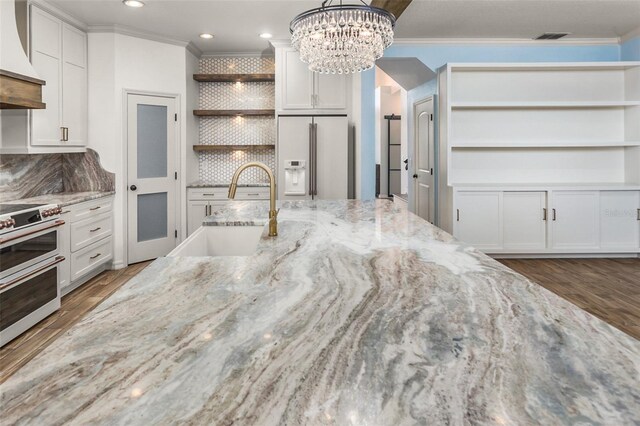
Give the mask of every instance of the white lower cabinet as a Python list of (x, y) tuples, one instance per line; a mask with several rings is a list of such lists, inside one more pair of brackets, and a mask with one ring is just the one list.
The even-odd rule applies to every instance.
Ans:
[(454, 231), (455, 237), (482, 250), (499, 249), (502, 247), (502, 196), (501, 192), (495, 191), (461, 191), (456, 194), (455, 206), (456, 212)]
[[(201, 226), (205, 217), (212, 214), (216, 209), (224, 206), (230, 201), (228, 198), (228, 187), (216, 187), (214, 188), (188, 188), (187, 199), (187, 228), (189, 236)], [(269, 200), (269, 187), (237, 187), (235, 200)]]
[(454, 191), (454, 233), (455, 237), (489, 254), (531, 254), (536, 255), (553, 254), (562, 255), (585, 254), (629, 254), (640, 253), (640, 190), (563, 190), (535, 191), (502, 191), (462, 190)]
[(64, 207), (61, 217), (66, 223), (60, 228), (59, 237), (60, 254), (65, 257), (65, 261), (60, 264), (59, 273), (59, 282), (62, 295), (64, 296), (102, 271), (113, 256), (113, 245), (112, 241), (113, 225), (112, 202), (114, 197), (105, 197), (99, 199)]
[(603, 250), (620, 250), (620, 249), (633, 251), (640, 249), (640, 191), (602, 191), (600, 195), (600, 228), (601, 238), (600, 245)]
[(551, 196), (551, 248), (563, 250), (591, 250), (599, 248), (599, 191), (552, 191)]
[(504, 250), (518, 251), (539, 250), (544, 250), (546, 247), (546, 192), (523, 192), (509, 191), (503, 193), (503, 246)]

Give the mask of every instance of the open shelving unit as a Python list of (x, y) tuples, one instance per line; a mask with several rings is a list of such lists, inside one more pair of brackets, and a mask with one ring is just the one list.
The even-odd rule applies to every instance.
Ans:
[(271, 149), (275, 149), (275, 144), (264, 144), (262, 145), (194, 145), (193, 150), (198, 152), (215, 151), (241, 150), (254, 150)]
[(194, 74), (193, 77), (194, 80), (200, 82), (270, 82), (275, 82), (275, 74)]
[(631, 185), (640, 184), (640, 62), (596, 63), (448, 64), (442, 73), (445, 87), (442, 96), (443, 107), (440, 143), (442, 177), (449, 187), (489, 184), (497, 182), (543, 184), (598, 184)]
[(275, 109), (247, 109), (245, 110), (194, 110), (193, 113), (195, 116), (206, 117), (238, 117), (236, 116), (246, 117), (250, 116), (257, 117), (275, 117)]

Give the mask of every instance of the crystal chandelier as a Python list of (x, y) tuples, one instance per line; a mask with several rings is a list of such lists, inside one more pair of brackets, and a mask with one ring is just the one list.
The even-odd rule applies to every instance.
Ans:
[(395, 17), (386, 10), (370, 6), (362, 1), (363, 5), (357, 4), (343, 5), (341, 0), (339, 5), (331, 5), (331, 0), (324, 0), (321, 7), (307, 11), (295, 17), (290, 25), (293, 47), (298, 50), (302, 61), (308, 64), (310, 71), (322, 73), (342, 74), (359, 72), (372, 68), (376, 60), (383, 56), (383, 52), (393, 41)]

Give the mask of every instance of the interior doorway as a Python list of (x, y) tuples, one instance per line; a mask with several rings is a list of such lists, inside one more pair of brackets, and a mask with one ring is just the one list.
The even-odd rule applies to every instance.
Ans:
[(415, 209), (415, 214), (431, 223), (435, 222), (436, 201), (435, 172), (435, 144), (434, 121), (434, 112), (435, 96), (431, 96), (414, 103), (415, 131), (413, 140), (414, 146), (414, 164), (413, 170)]
[(178, 136), (177, 109), (178, 99), (174, 97), (132, 94), (127, 95), (127, 188), (128, 192), (127, 201), (127, 259), (129, 264), (164, 256), (177, 246), (177, 227), (176, 212), (178, 192), (178, 163), (177, 146)]

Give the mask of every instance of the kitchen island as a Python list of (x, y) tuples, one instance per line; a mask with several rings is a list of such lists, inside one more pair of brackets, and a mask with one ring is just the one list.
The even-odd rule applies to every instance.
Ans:
[[(351, 424), (366, 425), (429, 424), (545, 424), (590, 423), (623, 425), (640, 423), (640, 342), (565, 301), (435, 227), (386, 201), (284, 202), (279, 215), (279, 237), (262, 237), (253, 256), (159, 258), (2, 385), (2, 421), (7, 424), (257, 424)], [(207, 219), (205, 225), (257, 225), (265, 223), (267, 203), (237, 202)]]

